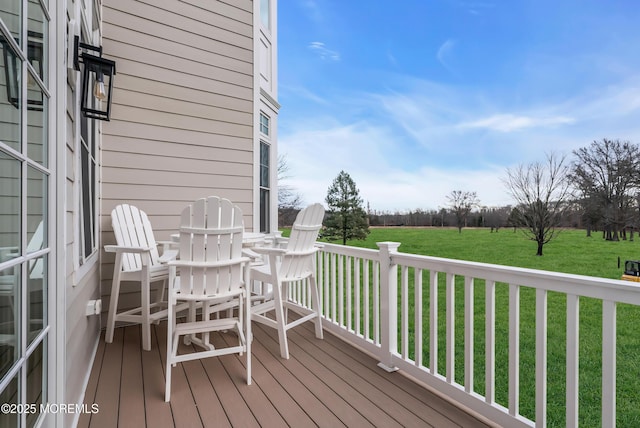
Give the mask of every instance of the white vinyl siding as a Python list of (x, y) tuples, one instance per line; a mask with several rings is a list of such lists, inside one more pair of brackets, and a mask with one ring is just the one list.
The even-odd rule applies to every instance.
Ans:
[[(178, 228), (180, 211), (195, 199), (212, 195), (228, 198), (241, 206), (248, 230), (254, 224), (253, 171), (254, 142), (253, 27), (252, 0), (209, 1), (205, 0), (174, 0), (146, 1), (104, 0), (103, 5), (103, 54), (117, 62), (117, 73), (115, 78), (111, 121), (102, 124), (101, 245), (114, 243), (110, 215), (115, 206), (124, 202), (136, 205), (148, 214), (157, 240), (165, 240)], [(108, 307), (114, 256), (103, 253), (102, 282), (104, 310)], [(136, 294), (127, 295), (126, 283), (120, 307), (138, 299)]]

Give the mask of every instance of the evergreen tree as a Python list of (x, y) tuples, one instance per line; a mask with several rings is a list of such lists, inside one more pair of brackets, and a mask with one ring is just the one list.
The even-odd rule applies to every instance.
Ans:
[(321, 236), (329, 240), (335, 240), (342, 239), (343, 245), (345, 245), (347, 240), (356, 239), (365, 240), (369, 232), (369, 228), (367, 215), (363, 207), (363, 202), (355, 183), (346, 171), (341, 171), (330, 186), (327, 193), (326, 202), (329, 208), (327, 214)]

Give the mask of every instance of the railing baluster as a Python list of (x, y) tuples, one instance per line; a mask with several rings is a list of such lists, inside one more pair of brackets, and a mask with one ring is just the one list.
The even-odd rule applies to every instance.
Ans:
[(616, 323), (616, 303), (608, 300), (603, 300), (602, 323), (602, 407), (602, 427), (616, 427)]
[(380, 344), (380, 263), (377, 261), (373, 261), (373, 286), (372, 290), (373, 294), (373, 310), (374, 344)]
[(471, 277), (465, 277), (465, 359), (465, 391), (470, 394), (474, 388), (474, 279)]
[(408, 340), (409, 333), (408, 318), (409, 320), (408, 299), (408, 267), (404, 265), (401, 268), (401, 332), (402, 354), (403, 359), (407, 359), (409, 351)]
[(337, 314), (337, 300), (336, 296), (337, 280), (336, 275), (337, 277), (337, 260), (339, 256), (336, 254), (334, 254), (331, 260), (331, 317), (334, 322), (338, 323)]
[(542, 289), (536, 289), (536, 384), (536, 426), (541, 427), (546, 427), (547, 411), (547, 291)]
[(347, 329), (351, 330), (353, 329), (352, 320), (352, 258), (351, 256), (347, 256), (346, 259), (346, 320), (346, 325)]
[(567, 332), (566, 339), (566, 428), (577, 428), (578, 424), (579, 396), (578, 397), (579, 387), (579, 297), (568, 293), (567, 298), (567, 311), (566, 328)]
[(432, 376), (438, 374), (438, 273), (432, 269), (430, 272), (430, 368)]
[(446, 275), (446, 339), (446, 378), (448, 383), (453, 383), (455, 379), (455, 275), (448, 273)]
[(324, 282), (323, 270), (323, 266), (324, 252), (320, 251), (316, 253), (315, 263), (316, 262), (315, 270), (317, 273), (317, 284), (319, 292), (319, 309), (320, 313), (324, 314), (323, 293), (321, 290), (323, 290), (326, 288)]
[(354, 316), (354, 329), (357, 335), (361, 333), (361, 312), (362, 308), (361, 303), (361, 289), (362, 283), (360, 275), (360, 267), (363, 260), (359, 258), (355, 258), (354, 261)]
[(423, 355), (423, 341), (422, 337), (423, 331), (422, 324), (423, 326), (423, 304), (422, 281), (422, 277), (423, 273), (422, 269), (416, 268), (414, 274), (414, 291), (415, 295), (414, 300), (414, 311), (415, 315), (414, 322), (415, 364), (416, 366), (421, 367), (423, 363), (422, 353)]
[(485, 401), (490, 404), (495, 403), (495, 293), (496, 285), (495, 281), (491, 281), (487, 280), (485, 286), (485, 312), (486, 316), (485, 331), (485, 353), (486, 357), (485, 366)]
[(324, 306), (324, 313), (326, 318), (331, 319), (330, 312), (330, 298), (329, 300), (331, 284), (330, 283), (330, 272), (329, 268), (331, 253), (325, 253), (324, 262), (324, 297), (325, 301)]
[(519, 413), (519, 349), (520, 317), (520, 286), (511, 284), (509, 287), (509, 388), (509, 414), (516, 417)]
[(338, 315), (338, 319), (339, 325), (344, 326), (344, 273), (344, 269), (345, 257), (339, 254), (338, 259), (338, 284), (337, 282), (338, 290)]
[(370, 313), (370, 291), (372, 283), (370, 279), (370, 260), (364, 260), (364, 271), (363, 275), (364, 279), (363, 295), (364, 321), (364, 335), (366, 339), (371, 339), (370, 332), (370, 324), (371, 320)]

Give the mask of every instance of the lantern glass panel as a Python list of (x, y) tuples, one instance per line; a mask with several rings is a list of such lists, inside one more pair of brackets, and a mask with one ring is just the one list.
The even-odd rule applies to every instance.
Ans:
[(21, 100), (21, 74), (22, 62), (10, 46), (7, 40), (0, 33), (0, 48), (3, 52), (0, 56), (0, 84), (5, 87), (0, 89), (0, 106), (2, 109), (2, 119), (0, 122), (0, 142), (6, 144), (17, 151), (21, 151), (21, 114), (20, 110)]
[(87, 117), (104, 120), (109, 120), (110, 116), (110, 109), (112, 90), (112, 77), (115, 71), (115, 62), (106, 59), (87, 54), (83, 54), (82, 58), (84, 66), (82, 93), (82, 110)]

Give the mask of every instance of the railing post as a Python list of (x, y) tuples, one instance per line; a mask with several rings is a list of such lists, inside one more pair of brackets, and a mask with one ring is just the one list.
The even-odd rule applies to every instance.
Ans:
[(380, 314), (381, 348), (380, 361), (378, 366), (391, 373), (399, 369), (393, 365), (393, 354), (397, 352), (398, 347), (397, 332), (398, 293), (397, 272), (397, 264), (392, 260), (392, 255), (396, 252), (401, 243), (391, 242), (381, 242), (377, 244), (379, 248), (380, 272)]

